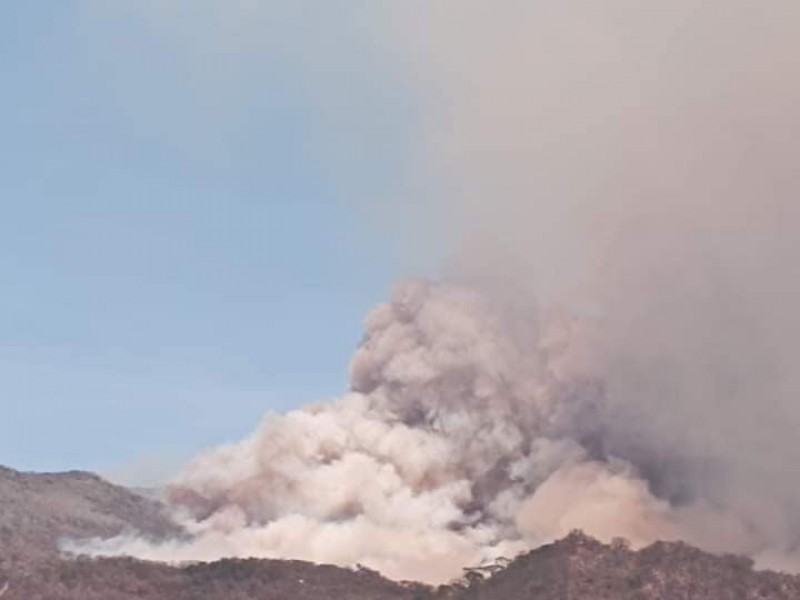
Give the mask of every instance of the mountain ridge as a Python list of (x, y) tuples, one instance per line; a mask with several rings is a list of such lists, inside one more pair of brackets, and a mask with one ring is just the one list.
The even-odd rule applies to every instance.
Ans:
[(800, 575), (755, 570), (752, 559), (739, 556), (710, 554), (679, 541), (657, 542), (635, 551), (622, 538), (606, 544), (576, 530), (564, 538), (487, 567), (466, 569), (462, 579), (436, 588), (413, 582), (394, 582), (364, 567), (346, 568), (294, 560), (256, 559), (225, 559), (213, 562), (171, 565), (128, 558), (62, 557), (57, 546), (62, 538), (109, 537), (131, 529), (158, 539), (186, 534), (168, 517), (162, 505), (83, 470), (60, 473), (24, 473), (0, 466), (0, 595), (3, 600), (246, 600), (341, 598), (356, 600), (594, 600), (796, 600), (800, 598)]
[(183, 535), (183, 529), (169, 518), (163, 505), (121, 486), (115, 485), (88, 471), (74, 471), (50, 473), (21, 472), (8, 467), (0, 466), (0, 563), (26, 562), (59, 556), (59, 540), (68, 539), (108, 538), (132, 529), (147, 537), (158, 539)]

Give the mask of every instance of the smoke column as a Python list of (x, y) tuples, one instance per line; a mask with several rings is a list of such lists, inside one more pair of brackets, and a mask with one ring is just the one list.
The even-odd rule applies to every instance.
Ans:
[(417, 68), (429, 75), (437, 105), (424, 124), (425, 161), (442, 177), (449, 224), (441, 229), (452, 245), (451, 275), (477, 283), (486, 294), (508, 297), (507, 287), (494, 285), (497, 277), (525, 282), (542, 302), (561, 302), (577, 313), (597, 315), (603, 324), (599, 348), (605, 392), (603, 452), (630, 461), (655, 495), (679, 509), (703, 504), (712, 515), (734, 515), (737, 522), (694, 537), (701, 546), (775, 555), (793, 552), (800, 541), (800, 494), (794, 467), (800, 460), (800, 375), (794, 364), (800, 332), (800, 211), (800, 108), (800, 5), (786, 0), (759, 6), (743, 1), (644, 3), (616, 0), (601, 4), (580, 0), (563, 3), (510, 2), (490, 7), (480, 2), (440, 2), (428, 10), (395, 15), (398, 35), (406, 41), (413, 35)]
[(632, 464), (602, 454), (596, 444), (603, 393), (590, 348), (597, 324), (554, 312), (543, 317), (495, 303), (471, 288), (412, 280), (397, 284), (390, 302), (374, 309), (366, 320), (366, 335), (351, 364), (351, 392), (339, 399), (282, 415), (269, 415), (251, 438), (198, 457), (170, 487), (170, 501), (194, 539), (158, 544), (128, 537), (97, 543), (97, 552), (130, 554), (162, 560), (204, 560), (228, 555), (301, 558), (377, 569), (392, 577), (444, 582), (460, 574), (462, 567), (509, 555), (581, 527), (603, 536), (625, 535), (637, 542), (647, 541), (670, 523), (669, 505), (651, 495)]
[[(419, 125), (419, 174), (438, 178), (436, 189), (393, 209), (449, 250), (443, 284), (406, 280), (367, 317), (365, 338), (352, 361), (351, 391), (338, 399), (266, 419), (249, 439), (199, 456), (172, 485), (169, 498), (194, 538), (159, 545), (128, 537), (95, 544), (97, 551), (169, 560), (210, 559), (225, 555), (287, 557), (375, 568), (392, 577), (442, 581), (458, 575), (462, 567), (520, 551), (580, 528), (605, 540), (622, 535), (636, 544), (679, 537), (708, 549), (748, 553), (766, 565), (796, 568), (800, 533), (800, 494), (795, 467), (800, 463), (800, 371), (795, 365), (800, 329), (800, 226), (798, 222), (800, 123), (800, 4), (792, 0), (643, 3), (630, 1), (494, 2), (398, 2), (375, 16), (386, 42), (426, 87), (426, 109)], [(436, 227), (427, 215), (446, 215)]]

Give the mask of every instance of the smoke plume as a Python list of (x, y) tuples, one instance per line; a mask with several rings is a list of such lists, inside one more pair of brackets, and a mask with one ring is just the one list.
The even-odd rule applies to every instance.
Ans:
[(427, 74), (436, 104), (420, 131), (427, 168), (442, 177), (442, 190), (428, 201), (446, 207), (450, 222), (440, 228), (452, 248), (449, 275), (478, 285), (487, 295), (521, 298), (520, 288), (530, 289), (541, 303), (562, 303), (573, 313), (596, 316), (603, 326), (597, 347), (604, 386), (602, 452), (629, 461), (654, 495), (697, 526), (678, 532), (705, 547), (747, 552), (763, 558), (792, 555), (800, 541), (800, 494), (793, 468), (800, 460), (800, 376), (794, 364), (800, 329), (800, 211), (800, 169), (800, 70), (794, 58), (800, 51), (800, 4), (783, 0), (760, 6), (744, 1), (641, 3), (622, 0), (601, 3), (577, 0), (563, 3), (511, 2), (490, 6), (480, 2), (438, 2), (427, 10), (395, 13), (396, 31), (406, 41), (413, 36), (415, 68)]
[(249, 439), (199, 456), (173, 484), (169, 496), (194, 538), (157, 545), (126, 537), (101, 543), (99, 550), (170, 560), (217, 558), (224, 555), (289, 557), (375, 568), (392, 577), (442, 581), (458, 575), (461, 568), (537, 545), (579, 527), (603, 540), (622, 535), (636, 544), (677, 537), (709, 549), (748, 553), (768, 565), (796, 568), (800, 537), (800, 490), (795, 477), (800, 458), (800, 371), (794, 365), (800, 336), (800, 224), (798, 220), (800, 129), (800, 4), (792, 0), (640, 3), (627, 0), (489, 3), (445, 0), (394, 4), (383, 20), (387, 45), (407, 57), (408, 67), (427, 85), (427, 106), (419, 127), (419, 172), (440, 182), (402, 209), (449, 250), (443, 284), (407, 280), (366, 319), (366, 335), (351, 364), (351, 391), (339, 399), (267, 418)]
[(735, 548), (758, 552), (761, 543), (736, 516), (713, 511), (702, 498), (679, 506), (654, 494), (634, 456), (610, 455), (604, 447), (613, 437), (597, 348), (602, 326), (596, 319), (572, 317), (562, 310), (517, 311), (469, 287), (412, 280), (397, 284), (390, 302), (375, 308), (366, 320), (366, 335), (351, 364), (351, 392), (338, 399), (281, 415), (269, 415), (250, 439), (209, 452), (193, 461), (170, 487), (169, 501), (192, 537), (158, 544), (128, 536), (93, 543), (92, 553), (125, 554), (166, 561), (211, 560), (225, 555), (293, 558), (373, 568), (395, 578), (443, 582), (458, 576), (463, 567), (483, 563), (558, 538), (578, 527), (606, 541), (622, 535), (638, 545), (662, 537), (738, 544)]
[(171, 486), (170, 500), (194, 539), (157, 545), (125, 537), (99, 543), (101, 552), (124, 553), (171, 561), (213, 559), (225, 555), (300, 558), (375, 568), (393, 577), (445, 581), (458, 575), (462, 567), (508, 555), (559, 536), (574, 527), (645, 542), (670, 518), (668, 504), (653, 497), (630, 463), (602, 455), (596, 446), (604, 393), (590, 348), (596, 324), (559, 315), (516, 314), (470, 288), (413, 280), (397, 284), (391, 302), (374, 309), (367, 319), (365, 338), (352, 361), (351, 392), (337, 400), (280, 415), (269, 415), (251, 438), (198, 457)]

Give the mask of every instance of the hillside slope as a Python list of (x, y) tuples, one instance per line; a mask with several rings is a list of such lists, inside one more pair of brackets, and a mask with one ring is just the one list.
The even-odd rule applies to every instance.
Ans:
[(680, 542), (658, 542), (639, 551), (633, 551), (622, 541), (607, 546), (579, 532), (574, 532), (562, 540), (526, 553), (486, 580), (477, 581), (463, 589), (447, 589), (447, 595), (462, 600), (512, 600), (533, 598), (540, 600), (800, 600), (800, 576), (754, 570), (751, 559), (730, 555), (716, 555), (704, 552)]
[(159, 503), (112, 484), (91, 473), (77, 471), (50, 474), (24, 473), (0, 466), (0, 564), (22, 562), (57, 556), (59, 539), (79, 539), (97, 537), (111, 537), (127, 530), (136, 530), (147, 536), (155, 538), (178, 535), (182, 532), (167, 516)]
[(353, 570), (296, 561), (233, 559), (178, 568), (156, 563), (149, 563), (127, 558), (109, 558), (41, 562), (35, 571), (21, 575), (11, 572), (0, 573), (0, 591), (6, 582), (7, 590), (2, 600), (285, 600), (345, 599), (350, 600), (416, 600), (422, 587), (391, 582), (371, 571)]
[(437, 588), (393, 582), (367, 569), (349, 569), (297, 561), (233, 559), (208, 563), (174, 566), (125, 558), (62, 558), (56, 545), (61, 538), (109, 537), (131, 528), (155, 539), (184, 533), (165, 516), (162, 505), (88, 473), (31, 474), (0, 467), (0, 597), (4, 600), (260, 600), (333, 598), (347, 600), (800, 600), (800, 576), (754, 570), (750, 559), (728, 555), (713, 555), (679, 542), (659, 542), (635, 552), (622, 541), (607, 546), (579, 532), (488, 569), (468, 571), (460, 582)]
[(462, 581), (435, 589), (417, 584), (392, 582), (369, 570), (342, 568), (296, 561), (238, 559), (179, 566), (150, 563), (127, 558), (56, 560), (39, 561), (32, 570), (0, 569), (0, 589), (7, 584), (3, 600), (272, 600), (284, 599), (307, 600), (322, 598), (357, 600), (795, 600), (800, 599), (800, 576), (753, 570), (751, 561), (740, 557), (711, 555), (679, 542), (669, 543), (659, 542), (636, 553), (622, 543), (606, 545), (578, 532), (562, 540), (522, 555), (483, 580), (473, 571)]

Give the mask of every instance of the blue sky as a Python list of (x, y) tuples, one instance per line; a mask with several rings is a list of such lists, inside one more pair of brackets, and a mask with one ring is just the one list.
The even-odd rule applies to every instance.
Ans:
[(145, 477), (139, 471), (168, 469), (201, 448), (246, 435), (266, 410), (283, 410), (345, 390), (348, 359), (361, 334), (361, 321), (367, 309), (386, 295), (392, 278), (406, 269), (381, 217), (380, 200), (402, 193), (415, 98), (386, 50), (365, 31), (364, 2), (333, 10), (301, 2), (277, 9), (271, 3), (219, 2), (179, 3), (54, 1), (4, 3), (0, 9), (0, 70), (4, 73), (0, 103), (0, 273), (4, 285), (0, 303), (0, 462), (22, 469), (51, 470), (83, 468)]

